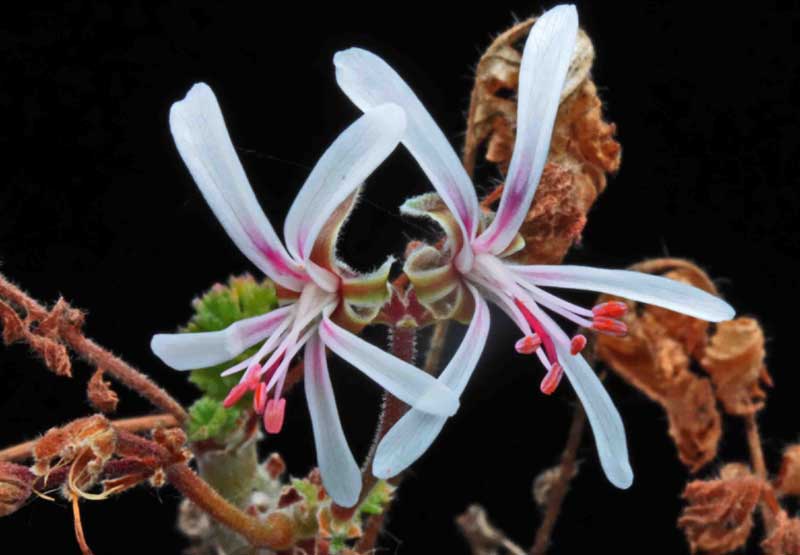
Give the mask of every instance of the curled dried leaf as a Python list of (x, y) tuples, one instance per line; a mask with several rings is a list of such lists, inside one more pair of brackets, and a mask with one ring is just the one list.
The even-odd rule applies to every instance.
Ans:
[(753, 524), (753, 513), (764, 491), (765, 483), (751, 473), (746, 466), (739, 464), (728, 464), (722, 468), (719, 479), (703, 481), (698, 479), (687, 484), (683, 494), (688, 503), (678, 521), (678, 525), (685, 532), (692, 553), (703, 552), (713, 555), (727, 553), (744, 545), (750, 534)]
[(98, 410), (104, 413), (110, 413), (115, 412), (119, 401), (118, 395), (111, 387), (110, 382), (103, 380), (103, 370), (98, 368), (89, 381), (87, 387), (87, 396), (90, 404)]
[(790, 518), (785, 511), (781, 510), (777, 515), (771, 532), (768, 536), (761, 544), (762, 549), (766, 555), (800, 555), (800, 519), (796, 518)]
[(33, 491), (33, 486), (36, 476), (26, 467), (13, 463), (0, 461), (0, 517), (6, 516), (16, 511), (21, 508), (31, 495)]
[[(722, 431), (720, 414), (717, 408), (714, 389), (709, 379), (698, 375), (691, 370), (692, 361), (702, 356), (708, 342), (709, 323), (688, 316), (657, 307), (625, 301), (629, 309), (623, 319), (629, 331), (626, 337), (597, 336), (597, 356), (632, 385), (663, 406), (668, 415), (669, 433), (677, 447), (680, 460), (692, 471), (696, 471), (715, 458)], [(712, 293), (717, 293), (713, 283), (703, 271), (689, 262), (675, 259), (656, 259), (632, 266), (633, 270), (657, 274), (698, 287)], [(599, 301), (620, 300), (610, 296), (601, 296)]]
[(742, 416), (751, 415), (763, 408), (766, 395), (760, 384), (772, 385), (765, 364), (764, 334), (758, 322), (751, 318), (742, 317), (731, 321), (719, 323), (701, 360), (702, 366), (710, 375), (715, 386), (717, 396), (728, 414)]

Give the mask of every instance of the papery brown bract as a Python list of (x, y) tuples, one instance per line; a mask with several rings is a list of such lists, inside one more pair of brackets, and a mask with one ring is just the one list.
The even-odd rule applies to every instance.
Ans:
[(711, 555), (724, 554), (743, 546), (747, 540), (753, 527), (753, 513), (762, 495), (765, 485), (763, 481), (752, 474), (744, 464), (728, 464), (721, 469), (719, 480), (698, 480), (688, 483), (683, 494), (688, 503), (678, 521), (678, 525), (685, 532), (692, 553), (702, 552)]

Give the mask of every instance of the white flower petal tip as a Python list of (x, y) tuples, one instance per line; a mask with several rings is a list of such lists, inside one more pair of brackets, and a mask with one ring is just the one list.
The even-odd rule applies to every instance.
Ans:
[(630, 488), (633, 483), (634, 476), (631, 466), (627, 460), (623, 461), (615, 460), (612, 468), (604, 464), (603, 467), (604, 471), (609, 481), (616, 487), (624, 490)]
[(664, 277), (627, 270), (614, 270), (568, 265), (551, 266), (545, 265), (534, 265), (530, 266), (510, 266), (519, 277), (537, 286), (595, 291), (613, 295), (644, 303), (658, 306), (694, 317), (712, 322), (731, 320), (735, 315), (735, 309), (722, 299), (693, 286)]
[(416, 409), (432, 415), (451, 416), (457, 412), (460, 405), (460, 401), (453, 391), (437, 380), (433, 382), (430, 388), (421, 395), (412, 406)]
[(439, 434), (449, 418), (423, 413), (417, 410), (411, 410), (405, 415), (391, 428), (378, 445), (373, 462), (372, 471), (374, 476), (380, 479), (388, 479), (395, 476), (407, 468), (423, 455)]
[(528, 211), (539, 183), (549, 150), (551, 137), (559, 105), (560, 98), (575, 48), (578, 30), (577, 12), (573, 6), (563, 5), (549, 10), (537, 19), (530, 32), (523, 51), (519, 75), (516, 139), (506, 178), (506, 183), (495, 218), (489, 226), (481, 235), (475, 245), (479, 250), (500, 254), (511, 244)]
[(173, 104), (169, 114), (169, 124), (177, 149), (206, 201), (230, 237), (246, 257), (261, 270), (275, 281), (292, 290), (299, 291), (307, 279), (296, 262), (291, 259), (259, 205), (229, 135), (220, 107), (212, 90), (202, 82), (192, 87), (184, 99)]
[(627, 489), (633, 483), (633, 473), (629, 462), (626, 435), (623, 422), (609, 395), (594, 372), (582, 356), (570, 354), (569, 350), (557, 344), (558, 357), (563, 364), (563, 369), (583, 407), (592, 430), (601, 465), (609, 481), (615, 486), (621, 489)]
[(442, 416), (450, 416), (456, 412), (459, 406), (458, 396), (449, 388), (425, 372), (395, 357), (335, 324), (326, 315), (320, 326), (319, 333), (325, 344), (337, 355), (354, 366), (382, 387), (412, 407), (421, 411)]
[(458, 223), (468, 241), (474, 237), (480, 213), (477, 196), (473, 185), (458, 157), (444, 134), (412, 90), (392, 67), (377, 55), (359, 48), (351, 48), (336, 53), (334, 57), (337, 84), (356, 106), (365, 111), (387, 102), (395, 103), (405, 110), (408, 123), (402, 142), (416, 160), (453, 214), (457, 215)]
[(329, 376), (324, 345), (317, 334), (313, 334), (309, 341), (304, 355), (305, 365), (305, 390), (313, 428), (316, 453), (324, 487), (335, 503), (344, 507), (352, 507), (358, 502), (362, 486), (360, 470), (348, 446), (340, 421), (333, 391)]
[(150, 346), (153, 353), (168, 366), (174, 369), (183, 371), (209, 367), (233, 359), (246, 348), (231, 341), (221, 332), (203, 332), (201, 333), (157, 334), (153, 336)]

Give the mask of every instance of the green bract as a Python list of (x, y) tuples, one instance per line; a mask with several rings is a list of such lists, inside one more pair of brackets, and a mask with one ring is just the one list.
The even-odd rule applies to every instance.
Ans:
[[(202, 296), (193, 301), (194, 315), (181, 332), (205, 332), (218, 331), (226, 328), (237, 321), (266, 313), (277, 308), (278, 304), (274, 283), (268, 278), (259, 283), (247, 273), (243, 276), (230, 278), (227, 285), (217, 284)], [(203, 391), (208, 398), (218, 401), (223, 400), (233, 386), (238, 383), (240, 376), (234, 375), (223, 377), (218, 376), (222, 371), (254, 354), (258, 346), (249, 349), (230, 361), (213, 367), (191, 371), (189, 379)], [(250, 400), (248, 395), (240, 404)]]
[(237, 422), (241, 414), (241, 409), (234, 407), (226, 410), (218, 400), (205, 396), (197, 400), (189, 409), (189, 418), (186, 428), (189, 441), (202, 441), (214, 438), (222, 439), (236, 429)]

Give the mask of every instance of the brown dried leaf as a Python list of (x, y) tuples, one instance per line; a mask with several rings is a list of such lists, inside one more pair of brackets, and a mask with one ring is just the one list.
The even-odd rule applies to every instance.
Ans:
[(717, 396), (729, 414), (741, 416), (753, 415), (764, 406), (766, 394), (761, 387), (761, 382), (771, 385), (771, 380), (764, 363), (765, 353), (763, 332), (757, 321), (751, 318), (742, 317), (731, 321), (719, 323), (700, 363), (711, 376), (716, 389)]
[(796, 444), (787, 447), (784, 451), (780, 470), (774, 485), (776, 490), (779, 495), (789, 495), (800, 496), (800, 445)]
[(766, 539), (760, 544), (766, 555), (800, 555), (800, 519), (796, 518), (790, 518), (785, 511), (780, 511), (777, 515), (772, 531)]
[(119, 399), (117, 394), (111, 387), (110, 382), (103, 380), (103, 370), (99, 368), (88, 382), (87, 391), (88, 400), (92, 406), (104, 413), (111, 413), (116, 411)]
[(745, 545), (753, 526), (753, 513), (761, 497), (765, 486), (764, 482), (752, 474), (744, 464), (728, 464), (722, 468), (719, 479), (706, 481), (698, 480), (688, 483), (682, 495), (689, 502), (678, 521), (678, 526), (684, 530), (692, 553), (703, 552), (711, 555), (727, 553)]
[[(597, 356), (628, 382), (664, 407), (669, 419), (669, 433), (676, 445), (680, 460), (692, 471), (696, 471), (715, 458), (722, 431), (720, 414), (717, 408), (714, 390), (709, 379), (697, 375), (690, 370), (691, 359), (702, 355), (707, 341), (708, 323), (661, 308), (625, 301), (630, 308), (623, 319), (630, 332), (625, 337), (597, 336)], [(712, 293), (716, 292), (712, 282), (704, 272), (689, 262), (673, 259), (657, 259), (634, 266), (633, 270), (655, 273), (696, 286)], [(601, 296), (599, 301), (620, 300), (609, 296)]]

